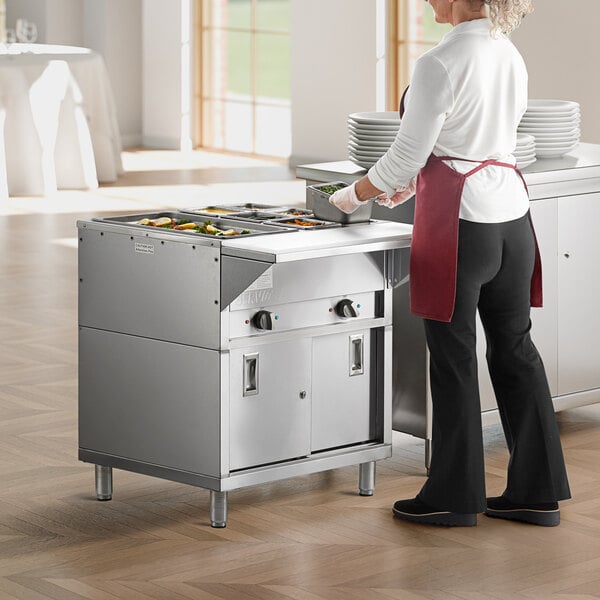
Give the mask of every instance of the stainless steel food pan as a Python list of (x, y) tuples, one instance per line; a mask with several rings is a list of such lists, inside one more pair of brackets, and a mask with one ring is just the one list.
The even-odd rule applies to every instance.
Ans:
[(260, 211), (256, 210), (254, 211), (249, 211), (236, 213), (235, 216), (236, 219), (243, 219), (258, 222), (269, 221), (282, 216), (274, 212)]
[(342, 224), (346, 224), (367, 222), (371, 219), (372, 205), (370, 201), (366, 202), (354, 212), (350, 214), (346, 214), (333, 205), (328, 202), (331, 195), (322, 189), (331, 186), (347, 187), (346, 182), (336, 181), (317, 185), (307, 186), (307, 203), (312, 206), (313, 211), (315, 218), (331, 221)]
[(314, 216), (313, 211), (308, 209), (293, 207), (277, 207), (272, 213), (281, 217), (298, 217), (313, 218)]
[(239, 212), (260, 210), (267, 210), (271, 209), (276, 208), (274, 205), (248, 202), (249, 203), (238, 204), (227, 207), (233, 209)]

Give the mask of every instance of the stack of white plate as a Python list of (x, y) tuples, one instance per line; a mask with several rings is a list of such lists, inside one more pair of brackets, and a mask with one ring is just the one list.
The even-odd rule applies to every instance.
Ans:
[(515, 149), (513, 153), (516, 159), (516, 165), (520, 170), (536, 161), (536, 148), (534, 136), (527, 134), (517, 133), (517, 141)]
[(560, 157), (574, 149), (579, 144), (580, 136), (580, 107), (577, 102), (560, 100), (529, 100), (527, 109), (519, 125), (518, 132), (535, 136), (536, 156), (540, 158)]
[(360, 112), (350, 114), (348, 118), (348, 130), (349, 136), (348, 151), (350, 160), (356, 164), (365, 168), (370, 168), (387, 150), (395, 139), (400, 123), (398, 112)]

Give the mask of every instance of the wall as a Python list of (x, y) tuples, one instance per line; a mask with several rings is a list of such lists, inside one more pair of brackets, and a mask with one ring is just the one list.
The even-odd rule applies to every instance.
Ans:
[(7, 27), (14, 29), (16, 19), (22, 17), (36, 24), (38, 31), (38, 42), (54, 44), (83, 45), (82, 21), (83, 17), (82, 0), (6, 0), (7, 10)]
[(81, 25), (83, 18), (83, 6), (81, 0), (46, 0), (46, 24), (47, 30), (46, 39), (47, 43), (55, 44), (63, 44), (80, 46), (84, 44)]
[(99, 52), (104, 58), (112, 87), (122, 140), (124, 147), (141, 145), (142, 138), (142, 0), (79, 0), (83, 7), (83, 33), (84, 45)]
[(191, 71), (189, 67), (190, 38), (192, 25), (190, 0), (143, 0), (142, 26), (143, 30), (143, 145), (171, 149), (191, 149), (190, 105), (192, 96)]
[(529, 73), (529, 97), (573, 100), (581, 103), (582, 121), (582, 141), (600, 144), (600, 120), (597, 109), (600, 93), (600, 78), (598, 74), (597, 60), (600, 55), (600, 39), (597, 28), (600, 17), (600, 2), (596, 0), (578, 0), (575, 10), (570, 10), (565, 3), (554, 0), (534, 2), (535, 11), (525, 19), (521, 27), (513, 34), (512, 39), (525, 58)]
[(38, 42), (46, 42), (47, 37), (46, 24), (46, 3), (42, 0), (6, 0), (6, 25), (7, 29), (15, 29), (16, 18), (24, 18), (35, 23), (38, 31)]
[(377, 43), (376, 28), (377, 2), (360, 0), (291, 0), (291, 96), (292, 118), (292, 156), (289, 163), (296, 165), (301, 163), (344, 159), (347, 155), (347, 117), (351, 112), (376, 110), (378, 95), (376, 82), (377, 64)]

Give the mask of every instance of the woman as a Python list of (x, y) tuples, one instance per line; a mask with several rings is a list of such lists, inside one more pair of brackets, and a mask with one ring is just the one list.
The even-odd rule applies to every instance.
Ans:
[[(415, 499), (396, 501), (393, 515), (406, 521), (451, 526), (476, 525), (476, 513), (548, 526), (560, 524), (558, 501), (571, 497), (556, 422), (543, 364), (530, 338), (530, 306), (541, 306), (541, 276), (539, 255), (530, 219), (526, 186), (512, 156), (518, 124), (527, 106), (527, 72), (522, 58), (506, 35), (519, 25), (524, 14), (531, 12), (530, 0), (429, 0), (438, 23), (450, 23), (453, 27), (438, 45), (417, 60), (398, 135), (388, 152), (358, 182), (333, 194), (331, 202), (347, 213), (374, 197), (390, 208), (417, 193), (411, 255), (410, 289), (411, 312), (423, 318), (430, 357), (430, 377), (433, 406), (433, 428), (430, 476)], [(487, 361), (510, 454), (506, 489), (501, 497), (486, 498), (475, 333), (477, 308), (487, 337)]]

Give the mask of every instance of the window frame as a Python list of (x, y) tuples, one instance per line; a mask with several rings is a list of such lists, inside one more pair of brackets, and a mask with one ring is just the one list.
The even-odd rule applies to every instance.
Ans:
[(410, 4), (412, 0), (387, 0), (387, 46), (386, 53), (388, 57), (386, 79), (386, 98), (388, 110), (395, 111), (399, 109), (399, 102), (404, 89), (410, 84), (410, 45), (435, 46), (436, 41), (417, 39), (411, 39)]
[[(258, 0), (250, 0), (251, 12), (250, 28), (235, 26), (215, 26), (209, 23), (205, 8), (205, 3), (211, 0), (194, 0), (194, 70), (193, 74), (194, 82), (194, 146), (226, 153), (244, 154), (254, 156), (268, 156), (269, 158), (287, 160), (288, 157), (284, 157), (277, 155), (267, 155), (258, 153), (257, 117), (259, 107), (280, 106), (277, 102), (258, 101), (258, 41), (257, 36), (261, 34), (277, 35), (291, 37), (291, 30), (269, 29), (257, 26)], [(251, 106), (252, 120), (251, 143), (252, 151), (246, 152), (217, 147), (210, 143), (211, 134), (205, 130), (204, 123), (206, 118), (204, 103), (208, 101), (226, 103), (227, 99), (210, 95), (205, 89), (213, 87), (205, 82), (205, 66), (208, 59), (204, 51), (204, 43), (205, 35), (218, 30), (229, 32), (249, 33), (251, 41), (251, 91), (249, 95), (249, 101), (240, 101), (239, 103)], [(288, 101), (291, 110), (291, 97)]]

